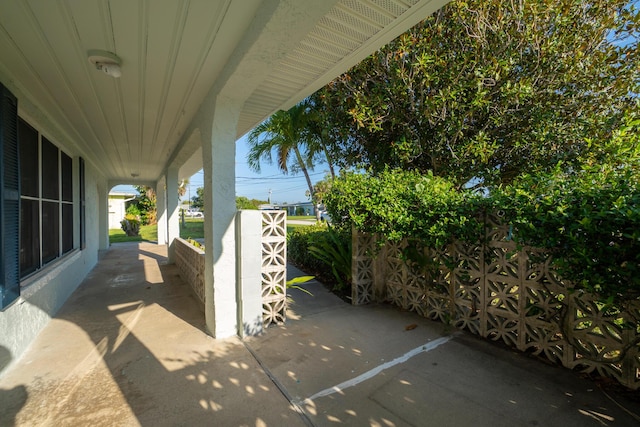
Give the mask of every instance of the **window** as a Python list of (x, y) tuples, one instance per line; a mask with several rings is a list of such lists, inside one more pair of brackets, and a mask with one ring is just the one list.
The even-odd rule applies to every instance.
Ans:
[(19, 224), (20, 202), (20, 175), (19, 171), (17, 98), (0, 83), (0, 236), (0, 287), (0, 311), (17, 299), (20, 294), (19, 267)]
[(80, 229), (80, 247), (83, 251), (86, 247), (86, 230), (85, 207), (85, 197), (85, 167), (84, 160), (81, 156), (79, 159), (79, 183), (80, 211), (79, 215)]
[(73, 249), (73, 226), (74, 222), (73, 199), (72, 159), (55, 145), (27, 123), (20, 118), (18, 130), (19, 134), (21, 175), (20, 276), (25, 277)]

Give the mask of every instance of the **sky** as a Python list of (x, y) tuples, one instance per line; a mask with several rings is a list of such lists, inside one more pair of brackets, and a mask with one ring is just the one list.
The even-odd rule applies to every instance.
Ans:
[[(250, 170), (247, 164), (246, 157), (249, 150), (246, 135), (236, 141), (236, 195), (254, 199), (267, 201), (271, 191), (271, 201), (275, 204), (305, 202), (309, 200), (305, 193), (308, 189), (303, 173), (285, 175), (277, 169), (276, 165), (271, 165), (261, 162), (261, 173), (256, 173)], [(204, 175), (202, 169), (190, 178), (189, 186), (183, 200), (187, 200), (196, 195), (196, 188), (204, 186)], [(316, 166), (315, 170), (310, 171), (310, 177), (313, 184), (322, 179), (328, 172), (328, 166), (320, 164)], [(136, 192), (131, 186), (120, 185), (115, 187), (112, 191), (125, 191)]]
[[(271, 191), (271, 203), (290, 203), (305, 202), (309, 200), (305, 193), (309, 190), (303, 173), (284, 175), (275, 165), (271, 165), (261, 162), (261, 173), (257, 174), (249, 169), (246, 159), (249, 150), (246, 135), (236, 142), (236, 194), (250, 199), (267, 200)], [(326, 164), (321, 164), (316, 166), (315, 170), (309, 172), (312, 184), (324, 178), (329, 172)]]

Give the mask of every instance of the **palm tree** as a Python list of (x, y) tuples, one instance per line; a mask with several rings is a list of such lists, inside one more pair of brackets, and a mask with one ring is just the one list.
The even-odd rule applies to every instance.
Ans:
[(248, 166), (256, 172), (260, 172), (260, 161), (264, 160), (269, 164), (273, 164), (273, 153), (276, 152), (276, 161), (279, 169), (285, 174), (299, 170), (304, 174), (311, 195), (313, 195), (313, 187), (309, 174), (309, 169), (313, 169), (313, 153), (309, 153), (310, 135), (307, 131), (307, 125), (310, 117), (308, 104), (304, 101), (286, 111), (280, 110), (252, 130), (248, 136), (250, 148), (247, 158)]
[(188, 178), (187, 179), (183, 179), (179, 184), (178, 188), (178, 192), (179, 198), (181, 198), (186, 194), (189, 187), (190, 181)]
[(330, 176), (333, 180), (335, 177), (335, 166), (334, 155), (328, 142), (330, 138), (328, 135), (329, 131), (326, 127), (326, 122), (323, 118), (321, 108), (316, 99), (315, 94), (307, 99), (306, 102), (309, 108), (306, 132), (308, 144), (308, 155), (310, 159), (316, 158), (316, 156), (323, 161), (327, 163), (329, 170)]

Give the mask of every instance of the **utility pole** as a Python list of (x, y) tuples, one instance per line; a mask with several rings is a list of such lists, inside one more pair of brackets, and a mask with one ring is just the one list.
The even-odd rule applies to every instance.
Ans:
[(271, 199), (272, 191), (270, 188), (268, 191), (269, 196), (268, 197), (268, 204), (271, 205)]

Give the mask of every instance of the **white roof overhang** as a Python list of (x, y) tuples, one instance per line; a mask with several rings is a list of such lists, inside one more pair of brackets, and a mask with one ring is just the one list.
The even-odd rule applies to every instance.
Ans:
[[(47, 132), (62, 147), (92, 162), (110, 183), (152, 183), (161, 177), (169, 164), (179, 164), (185, 176), (201, 168), (198, 139), (186, 133), (206, 96), (214, 89), (236, 98), (243, 104), (236, 133), (240, 137), (277, 110), (291, 107), (445, 4), (448, 0), (169, 0), (135, 1), (131, 0), (81, 1), (3, 0), (0, 18), (0, 81), (18, 96), (20, 115)], [(111, 52), (121, 59), (121, 78), (114, 78), (98, 70), (89, 61), (89, 51), (95, 49)]]

